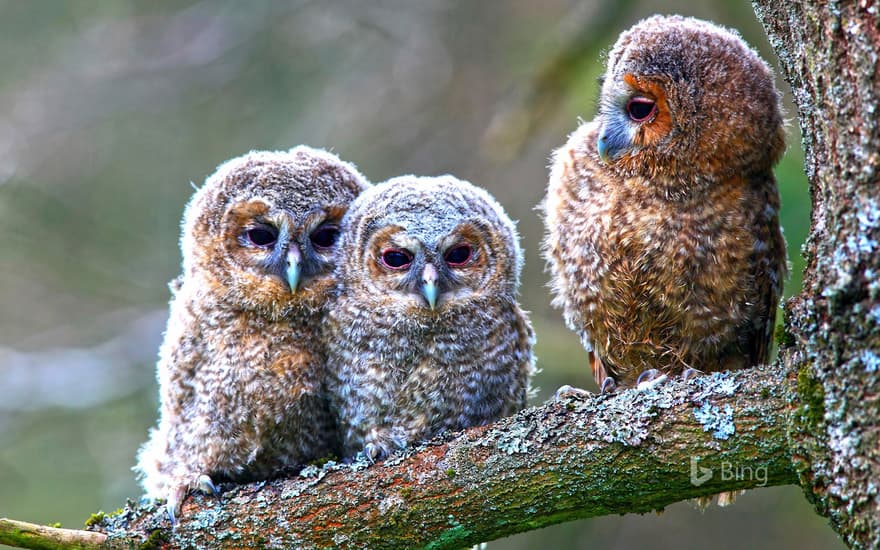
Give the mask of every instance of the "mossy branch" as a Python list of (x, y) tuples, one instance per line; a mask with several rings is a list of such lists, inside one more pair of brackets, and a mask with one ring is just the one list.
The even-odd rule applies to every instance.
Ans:
[(628, 390), (612, 396), (573, 397), (529, 409), (491, 425), (472, 429), (371, 466), (364, 463), (309, 468), (300, 477), (240, 486), (224, 485), (220, 499), (199, 495), (185, 501), (178, 526), (172, 531), (161, 506), (131, 506), (94, 524), (92, 528), (109, 534), (104, 547), (113, 548), (160, 542), (169, 547), (184, 547), (411, 548), (456, 548), (573, 519), (612, 514), (660, 510), (674, 502), (736, 489), (797, 483), (785, 439), (794, 384), (779, 366), (665, 382), (644, 391)]
[(0, 518), (0, 544), (4, 544), (17, 547), (43, 550), (72, 549), (90, 550), (103, 548), (108, 536), (102, 533), (89, 531), (66, 529), (40, 525), (13, 520), (6, 518)]

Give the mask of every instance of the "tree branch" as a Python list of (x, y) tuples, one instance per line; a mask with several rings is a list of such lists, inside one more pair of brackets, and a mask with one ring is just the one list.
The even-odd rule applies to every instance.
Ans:
[[(220, 499), (198, 495), (185, 501), (179, 524), (172, 532), (161, 506), (129, 507), (98, 522), (96, 528), (109, 534), (105, 547), (128, 546), (157, 538), (173, 547), (322, 547), (375, 548), (408, 547), (455, 548), (578, 518), (658, 510), (677, 501), (736, 489), (796, 483), (786, 442), (792, 384), (779, 366), (699, 377), (689, 382), (667, 381), (645, 391), (627, 390), (616, 395), (566, 399), (526, 410), (488, 426), (468, 430), (447, 441), (434, 441), (404, 456), (397, 456), (371, 467), (364, 463), (307, 468), (301, 477), (240, 486), (226, 485)], [(710, 470), (713, 477), (696, 486), (691, 480), (693, 467), (698, 475)]]
[(64, 549), (91, 550), (103, 548), (108, 535), (101, 533), (88, 531), (65, 529), (28, 523), (0, 517), (0, 543), (22, 548), (43, 549), (47, 550)]

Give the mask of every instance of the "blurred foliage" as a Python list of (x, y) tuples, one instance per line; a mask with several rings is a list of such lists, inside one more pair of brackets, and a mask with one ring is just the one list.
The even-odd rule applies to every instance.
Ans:
[[(551, 305), (538, 249), (543, 227), (534, 209), (543, 196), (548, 155), (582, 119), (592, 118), (603, 54), (621, 31), (648, 14), (675, 12), (707, 18), (734, 27), (769, 60), (774, 57), (747, 2), (518, 0), (498, 2), (382, 0), (373, 2), (93, 1), (0, 1), (0, 351), (0, 516), (77, 527), (96, 509), (112, 509), (140, 493), (129, 467), (155, 416), (154, 358), (163, 327), (168, 280), (177, 274), (179, 219), (191, 191), (222, 161), (251, 149), (286, 149), (300, 142), (330, 148), (377, 181), (402, 173), (454, 173), (490, 189), (518, 222), (528, 256), (521, 298), (533, 315), (539, 341), (541, 400), (562, 384), (592, 386), (584, 352)], [(492, 543), (492, 548), (590, 547), (734, 548), (841, 547), (834, 534), (810, 508), (796, 487), (752, 491), (731, 508), (700, 513), (681, 503), (658, 517), (627, 516), (577, 522)], [(809, 198), (791, 103), (790, 151), (777, 169), (783, 200), (782, 216), (794, 271), (786, 295), (798, 292), (803, 263), (799, 250), (809, 228)]]

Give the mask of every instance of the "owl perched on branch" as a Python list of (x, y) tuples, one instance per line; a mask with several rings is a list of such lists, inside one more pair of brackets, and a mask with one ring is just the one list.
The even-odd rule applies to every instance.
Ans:
[(328, 349), (328, 387), (343, 437), (344, 454), (350, 456), (362, 450), (372, 460), (440, 433), (484, 424), (522, 409), (530, 392), (530, 380), (535, 371), (532, 350), (534, 335), (526, 315), (516, 301), (523, 258), (515, 226), (500, 206), (486, 191), (449, 176), (434, 178), (404, 176), (377, 185), (356, 198), (344, 220), (337, 269), (341, 294), (326, 321)]
[(597, 116), (573, 132), (566, 145), (555, 152), (544, 209), (547, 232), (544, 244), (558, 306), (562, 306), (567, 325), (578, 333), (590, 354), (593, 375), (603, 391), (614, 385), (634, 385), (641, 377), (739, 368), (767, 362), (776, 312), (786, 272), (786, 250), (778, 219), (779, 199), (772, 168), (784, 152), (784, 132), (779, 93), (768, 65), (734, 32), (693, 18), (655, 16), (640, 22), (621, 35), (608, 56)]
[(353, 166), (324, 151), (301, 146), (286, 152), (253, 152), (224, 163), (195, 194), (186, 208), (182, 230), (183, 273), (174, 284), (168, 324), (157, 367), (161, 401), (159, 424), (141, 450), (137, 469), (148, 497), (165, 498), (172, 520), (187, 492), (195, 487), (216, 492), (215, 479), (261, 480), (335, 451), (337, 436), (322, 387), (326, 359), (318, 342), (319, 325), (336, 284), (333, 273), (335, 248), (341, 220), (351, 201), (369, 185)]

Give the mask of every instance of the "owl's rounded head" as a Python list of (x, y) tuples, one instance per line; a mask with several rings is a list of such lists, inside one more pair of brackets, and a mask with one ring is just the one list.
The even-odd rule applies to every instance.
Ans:
[(351, 291), (410, 315), (433, 315), (470, 302), (473, 298), (490, 295), (503, 299), (515, 299), (523, 260), (515, 225), (497, 202), (486, 191), (449, 175), (438, 177), (401, 176), (374, 186), (356, 199), (345, 218), (339, 250), (346, 259), (338, 267), (341, 283)]
[(273, 318), (280, 318), (299, 308), (319, 309), (335, 286), (333, 274), (334, 254), (342, 218), (352, 200), (369, 185), (366, 179), (350, 164), (325, 151), (301, 146), (286, 152), (254, 151), (221, 164), (217, 170), (194, 195), (186, 208), (181, 243), (184, 259), (184, 275), (208, 286), (205, 290), (236, 308), (259, 311)]
[(599, 131), (596, 152), (609, 168), (624, 177), (646, 177), (673, 185), (708, 185), (734, 177), (764, 172), (779, 160), (784, 150), (784, 132), (779, 93), (775, 87), (772, 70), (735, 32), (705, 21), (677, 16), (654, 16), (640, 22), (621, 34), (607, 58), (607, 70), (603, 79), (598, 117)]

